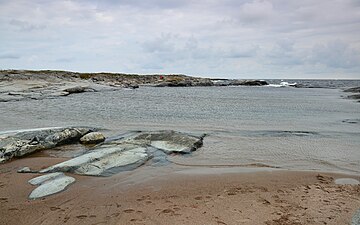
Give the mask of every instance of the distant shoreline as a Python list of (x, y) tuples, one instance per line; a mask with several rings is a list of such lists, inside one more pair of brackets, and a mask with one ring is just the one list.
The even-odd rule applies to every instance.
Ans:
[(96, 83), (113, 86), (132, 87), (142, 85), (150, 85), (158, 87), (178, 87), (201, 86), (234, 86), (238, 85), (253, 86), (260, 86), (269, 84), (266, 81), (255, 79), (248, 80), (244, 79), (206, 78), (196, 77), (180, 74), (161, 74), (145, 75), (137, 74), (115, 73), (99, 72), (101, 73), (83, 73), (66, 71), (50, 70), (0, 70), (0, 81), (21, 80), (36, 79), (40, 80), (53, 81), (54, 79), (71, 81), (82, 80), (87, 80)]

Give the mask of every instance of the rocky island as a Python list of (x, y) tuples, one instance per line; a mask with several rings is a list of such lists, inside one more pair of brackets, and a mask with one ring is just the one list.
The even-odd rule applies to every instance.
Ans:
[(245, 80), (223, 79), (215, 79), (194, 77), (183, 75), (145, 75), (114, 73), (82, 73), (65, 71), (43, 70), (39, 71), (27, 70), (0, 70), (0, 102), (16, 101), (33, 99), (36, 100), (47, 98), (53, 98), (65, 96), (78, 93), (87, 92), (113, 91), (122, 88), (136, 89), (142, 86), (163, 87), (182, 87), (205, 86), (260, 86), (269, 84), (265, 81), (261, 80)]

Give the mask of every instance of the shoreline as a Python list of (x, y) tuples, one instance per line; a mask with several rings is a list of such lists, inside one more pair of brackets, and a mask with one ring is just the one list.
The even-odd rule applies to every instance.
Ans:
[[(27, 196), (34, 187), (26, 182), (38, 174), (20, 174), (16, 172), (17, 168), (23, 165), (27, 165), (31, 167), (44, 167), (62, 160), (61, 158), (39, 157), (29, 157), (19, 159), (0, 165), (1, 176), (0, 181), (0, 207), (1, 217), (0, 224), (152, 224), (282, 224), (349, 224), (352, 217), (360, 205), (360, 185), (338, 185), (334, 183), (334, 179), (341, 178), (353, 178), (360, 180), (360, 176), (355, 176), (340, 174), (297, 171), (266, 171), (235, 173), (219, 172), (197, 173), (193, 171), (182, 173), (183, 169), (174, 170), (170, 167), (157, 167), (151, 175), (144, 167), (134, 171), (123, 172), (109, 177), (93, 177), (73, 175), (77, 181), (66, 190), (60, 193), (37, 200), (28, 200)], [(23, 217), (23, 221), (18, 220)]]

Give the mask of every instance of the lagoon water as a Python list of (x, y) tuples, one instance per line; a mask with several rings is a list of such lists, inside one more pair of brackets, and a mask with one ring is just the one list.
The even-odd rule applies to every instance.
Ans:
[(276, 167), (293, 170), (312, 170), (338, 172), (355, 174), (360, 172), (360, 104), (343, 98), (344, 93), (339, 89), (317, 88), (231, 87), (214, 87), (162, 88), (142, 87), (135, 90), (123, 89), (116, 91), (76, 94), (61, 98), (38, 100), (0, 103), (0, 131), (41, 127), (76, 125), (94, 126), (104, 128), (104, 133), (109, 136), (133, 130), (174, 129), (179, 131), (199, 133), (208, 133), (202, 148), (186, 157), (174, 156), (169, 160), (182, 165), (197, 166), (212, 166), (229, 167), (234, 166), (257, 167)]

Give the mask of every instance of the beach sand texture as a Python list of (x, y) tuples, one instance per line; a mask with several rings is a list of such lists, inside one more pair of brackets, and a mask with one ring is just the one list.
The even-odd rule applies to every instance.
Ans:
[(335, 185), (334, 179), (348, 176), (337, 174), (330, 174), (307, 172), (270, 171), (239, 173), (211, 173), (177, 172), (164, 172), (164, 167), (160, 168), (156, 176), (149, 175), (145, 169), (122, 173), (109, 177), (102, 177), (74, 176), (78, 181), (64, 192), (38, 200), (28, 200), (28, 196), (33, 188), (27, 181), (38, 175), (32, 174), (20, 174), (15, 172), (17, 168), (25, 164), (35, 169), (42, 168), (62, 160), (58, 158), (36, 157), (31, 157), (13, 161), (0, 166), (1, 173), (0, 182), (0, 209), (1, 215), (0, 224), (14, 225), (27, 224), (158, 224), (262, 224), (270, 225), (281, 224), (331, 224), (335, 225), (344, 224), (349, 224), (353, 215), (360, 205), (360, 185)]

